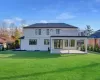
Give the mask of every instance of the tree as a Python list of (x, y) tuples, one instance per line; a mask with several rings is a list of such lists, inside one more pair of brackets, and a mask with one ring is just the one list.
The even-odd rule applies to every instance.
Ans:
[(15, 29), (14, 36), (16, 40), (20, 37), (20, 32), (17, 27)]
[(14, 36), (15, 27), (15, 23), (11, 23), (9, 26), (9, 30), (10, 28), (9, 33), (10, 36)]
[(18, 49), (20, 47), (19, 40), (16, 40), (15, 43), (15, 48)]
[(94, 31), (93, 30), (90, 25), (87, 25), (86, 32), (87, 32), (87, 36), (91, 36), (89, 35), (93, 34)]

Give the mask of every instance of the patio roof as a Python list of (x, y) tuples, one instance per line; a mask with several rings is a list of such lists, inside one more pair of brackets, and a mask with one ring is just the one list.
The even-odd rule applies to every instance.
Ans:
[(71, 37), (82, 38), (87, 38), (87, 36), (50, 36), (53, 37)]

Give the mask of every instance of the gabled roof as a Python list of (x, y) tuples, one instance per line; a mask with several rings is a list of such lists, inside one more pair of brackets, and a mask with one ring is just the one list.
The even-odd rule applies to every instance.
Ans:
[(64, 23), (38, 23), (34, 24), (24, 27), (25, 28), (79, 28), (75, 26), (74, 26)]
[(93, 34), (88, 37), (90, 38), (100, 38), (100, 30), (97, 31)]

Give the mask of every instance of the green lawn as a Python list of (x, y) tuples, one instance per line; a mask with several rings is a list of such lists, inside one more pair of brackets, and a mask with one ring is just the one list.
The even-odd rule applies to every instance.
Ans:
[(85, 54), (53, 54), (49, 54), (49, 52), (27, 52), (7, 51), (3, 51), (5, 52), (0, 52), (0, 80), (100, 80), (100, 54), (93, 53)]

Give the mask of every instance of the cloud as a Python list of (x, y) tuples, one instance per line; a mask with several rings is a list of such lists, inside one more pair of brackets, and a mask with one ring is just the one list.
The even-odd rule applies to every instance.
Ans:
[(92, 12), (98, 12), (98, 10), (94, 9), (93, 8)]
[(11, 19), (5, 19), (2, 21), (8, 24), (15, 23), (15, 21)]
[(46, 20), (40, 20), (40, 23), (48, 23), (48, 21)]
[(62, 13), (55, 18), (57, 19), (72, 19), (76, 17), (76, 16), (73, 15), (69, 13)]
[(100, 0), (95, 0), (96, 2), (100, 2)]
[(15, 16), (14, 20), (20, 22), (24, 19), (17, 17), (16, 18)]
[(37, 8), (32, 8), (33, 11), (37, 10), (35, 9)]

